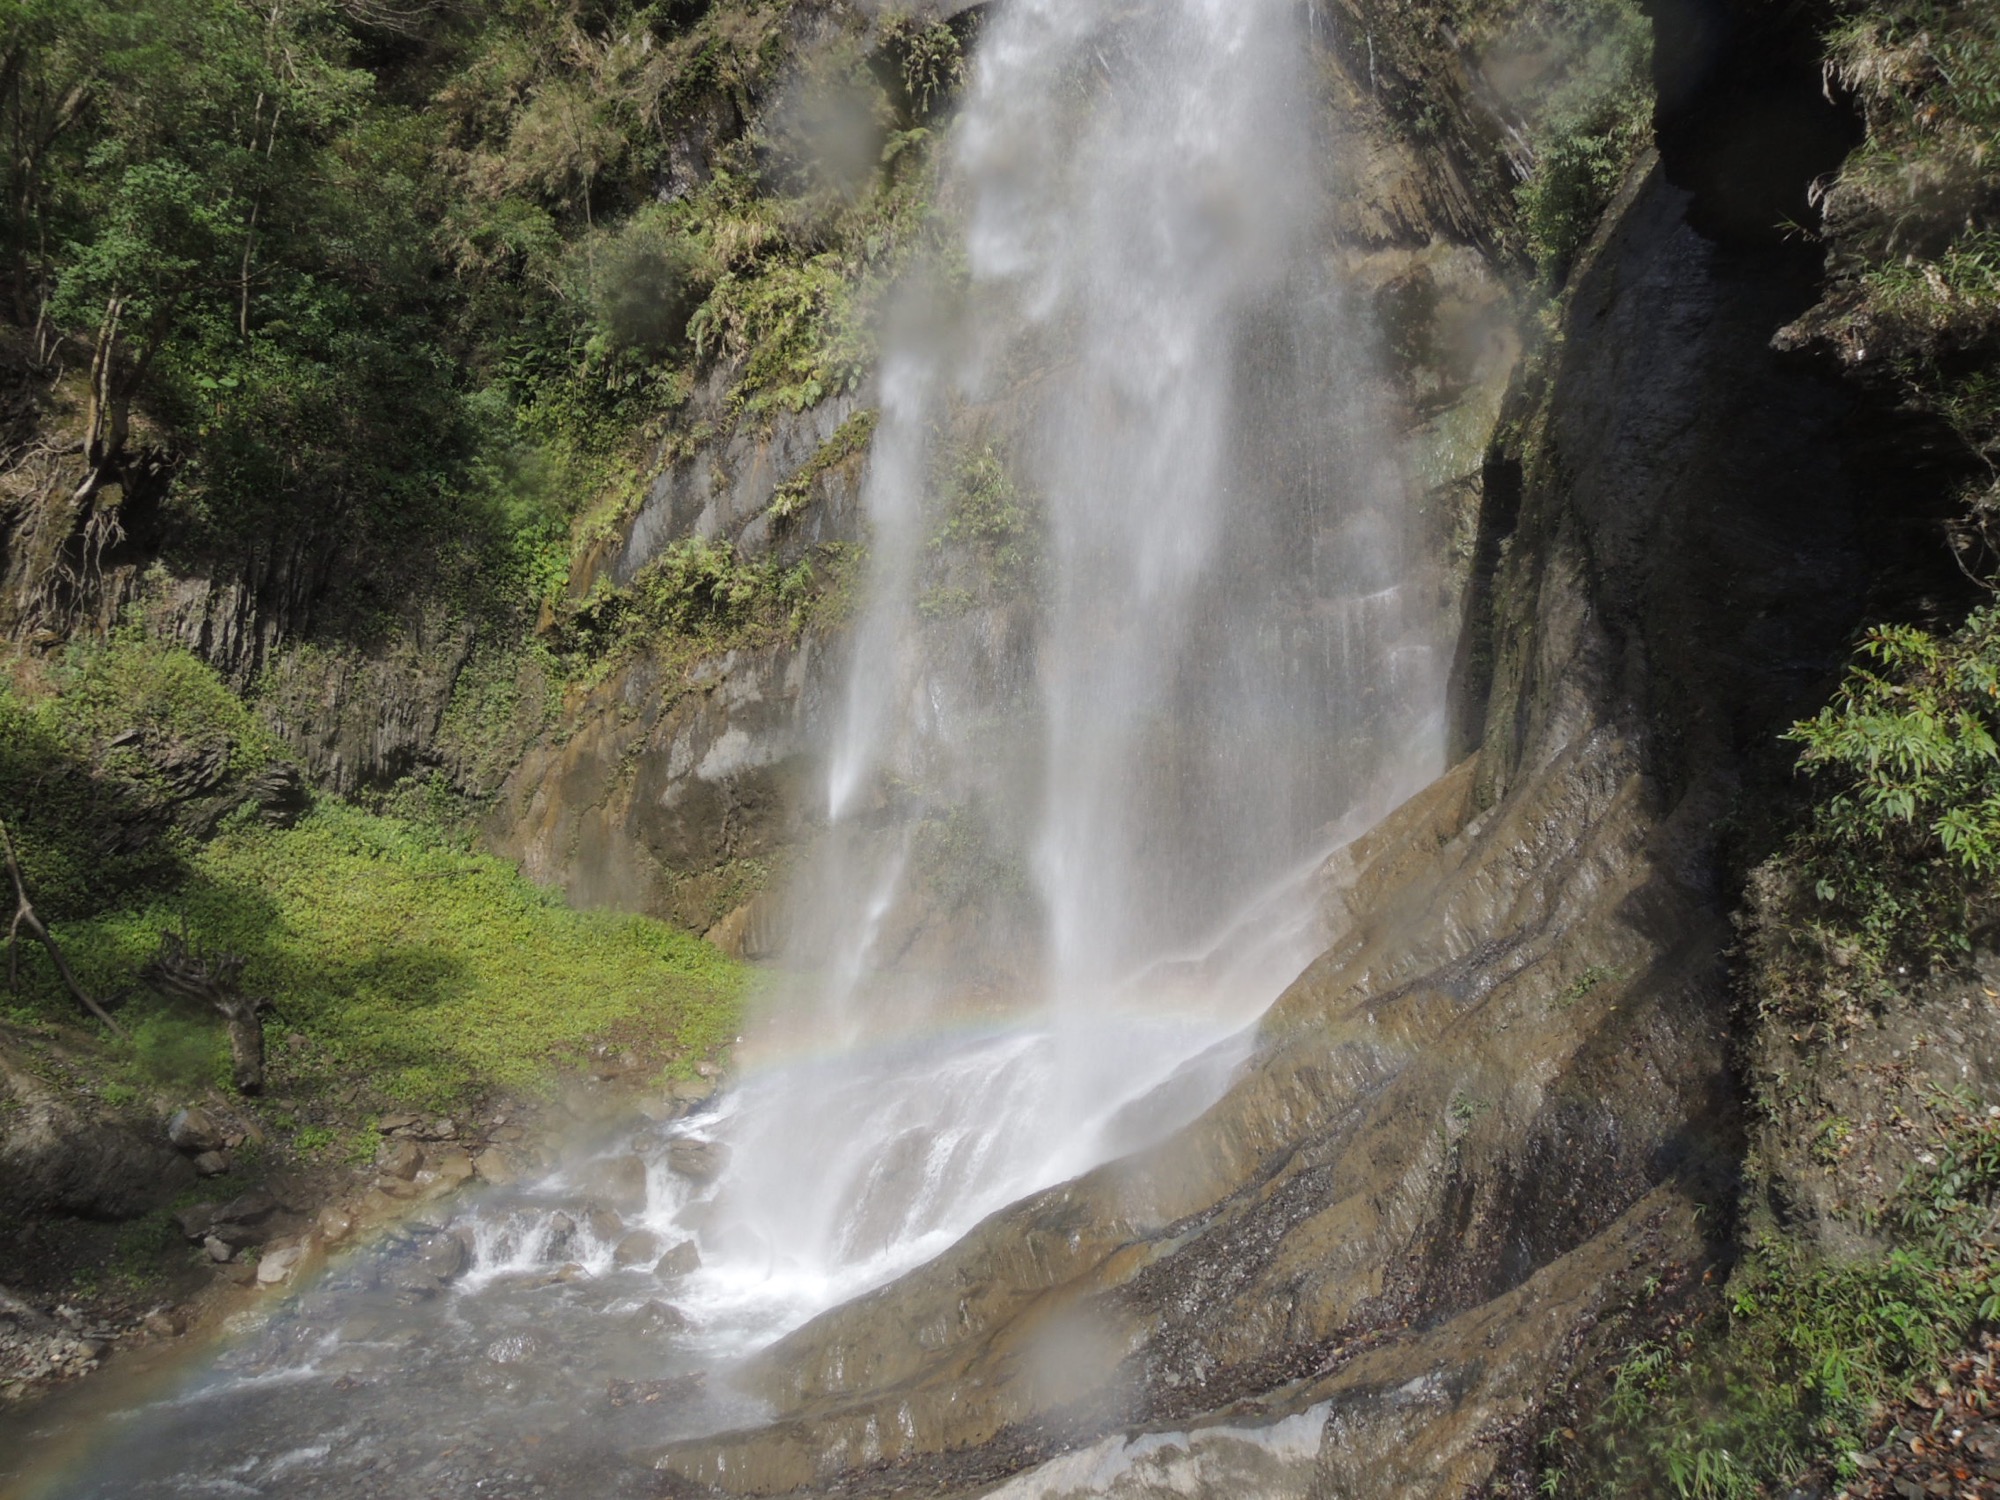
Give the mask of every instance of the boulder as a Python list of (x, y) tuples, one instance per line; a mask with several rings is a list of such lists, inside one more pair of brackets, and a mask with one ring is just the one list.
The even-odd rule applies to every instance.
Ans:
[(678, 1175), (701, 1184), (711, 1183), (720, 1176), (726, 1165), (727, 1153), (725, 1148), (716, 1143), (683, 1137), (670, 1141), (667, 1157), (669, 1168)]
[(192, 1163), (195, 1171), (200, 1177), (209, 1178), (227, 1174), (230, 1170), (231, 1163), (227, 1155), (219, 1151), (207, 1151), (194, 1157)]
[(217, 1224), (244, 1225), (260, 1224), (279, 1210), (278, 1200), (269, 1192), (260, 1188), (249, 1190), (214, 1211), (213, 1222)]
[(416, 1261), (423, 1270), (441, 1283), (449, 1283), (464, 1273), (470, 1264), (471, 1256), (469, 1246), (458, 1233), (439, 1233), (428, 1238)]
[(474, 1159), (463, 1149), (453, 1145), (429, 1152), (427, 1166), (437, 1183), (447, 1189), (455, 1189), (471, 1179), (475, 1173)]
[(257, 1264), (257, 1280), (259, 1284), (267, 1286), (280, 1284), (290, 1279), (298, 1270), (305, 1256), (305, 1245), (298, 1243), (292, 1243), (279, 1247), (274, 1247), (264, 1253)]
[(641, 1229), (626, 1234), (617, 1242), (614, 1252), (614, 1263), (621, 1267), (635, 1266), (655, 1259), (659, 1254), (659, 1239), (653, 1232)]
[(194, 1106), (177, 1111), (168, 1124), (168, 1139), (176, 1149), (193, 1156), (222, 1151), (226, 1143), (227, 1133), (221, 1121), (205, 1108)]
[(508, 1186), (518, 1181), (520, 1174), (512, 1158), (498, 1149), (490, 1148), (472, 1158), (471, 1164), (476, 1175), (483, 1180), (495, 1186)]
[(634, 1154), (628, 1154), (599, 1160), (587, 1165), (580, 1174), (583, 1188), (593, 1196), (601, 1198), (622, 1213), (636, 1212), (645, 1206), (647, 1193), (647, 1167), (643, 1159)]
[(330, 1245), (336, 1245), (346, 1240), (353, 1233), (354, 1223), (352, 1216), (340, 1207), (329, 1205), (319, 1212), (316, 1223), (317, 1231), (324, 1242)]
[(696, 1241), (689, 1239), (681, 1242), (661, 1256), (654, 1269), (655, 1275), (662, 1279), (672, 1279), (690, 1274), (701, 1266), (701, 1259)]
[(698, 1077), (689, 1079), (679, 1079), (672, 1081), (668, 1087), (669, 1096), (678, 1103), (690, 1105), (705, 1102), (717, 1092), (717, 1085), (713, 1080)]
[(584, 1222), (592, 1236), (602, 1243), (614, 1245), (625, 1237), (626, 1227), (621, 1217), (608, 1209), (593, 1204), (586, 1213)]
[(210, 1235), (203, 1242), (204, 1249), (209, 1259), (218, 1264), (230, 1262), (235, 1253), (235, 1248), (216, 1236)]
[(414, 1179), (424, 1160), (422, 1149), (413, 1141), (404, 1139), (385, 1146), (378, 1158), (378, 1166), (385, 1177), (406, 1181)]
[(173, 1215), (174, 1221), (184, 1237), (194, 1243), (200, 1243), (204, 1239), (215, 1222), (219, 1210), (215, 1203), (203, 1202), (180, 1209)]
[(660, 1336), (684, 1331), (692, 1326), (691, 1320), (678, 1308), (655, 1299), (643, 1305), (634, 1316), (636, 1329), (642, 1337)]

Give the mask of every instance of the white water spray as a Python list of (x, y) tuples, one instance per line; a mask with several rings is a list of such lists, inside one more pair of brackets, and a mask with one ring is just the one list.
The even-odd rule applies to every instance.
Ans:
[(712, 1126), (734, 1155), (718, 1193), (688, 1211), (707, 1260), (690, 1302), (715, 1327), (758, 1340), (921, 1261), (1005, 1202), (1158, 1137), (1213, 1100), (1241, 1055), (1243, 1030), (1316, 951), (1317, 859), (1440, 769), (1442, 674), (1404, 483), (1373, 435), (1365, 338), (1318, 251), (1325, 206), (1302, 9), (1291, 0), (1012, 0), (987, 26), (951, 149), (944, 198), (963, 215), (962, 273), (938, 276), (889, 333), (868, 491), (871, 572), (828, 748), (824, 838), (789, 896), (792, 978), (771, 1029), (785, 1040)]

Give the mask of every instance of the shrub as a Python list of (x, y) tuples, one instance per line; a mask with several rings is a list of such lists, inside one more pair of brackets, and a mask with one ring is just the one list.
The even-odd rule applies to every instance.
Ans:
[(1903, 1397), (1965, 1344), (1977, 1326), (2000, 1316), (2000, 1263), (1988, 1229), (2000, 1190), (2000, 1122), (1960, 1109), (1922, 1166), (1903, 1184), (1887, 1216), (1893, 1243), (1883, 1254), (1845, 1263), (1817, 1255), (1771, 1234), (1754, 1245), (1730, 1282), (1726, 1324), (1636, 1346), (1618, 1367), (1586, 1452), (1550, 1486), (1559, 1493), (1665, 1493), (1693, 1500), (1738, 1500), (1785, 1492), (1815, 1467), (1851, 1478), (1853, 1453), (1870, 1445), (1880, 1410)]

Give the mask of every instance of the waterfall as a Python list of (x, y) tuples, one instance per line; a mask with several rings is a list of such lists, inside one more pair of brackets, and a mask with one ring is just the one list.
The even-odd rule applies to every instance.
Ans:
[(1246, 1028), (1318, 948), (1316, 868), (1328, 850), (1438, 772), (1442, 750), (1437, 586), (1421, 565), (1413, 503), (1375, 411), (1368, 333), (1328, 260), (1329, 142), (1317, 138), (1305, 12), (1291, 0), (1013, 0), (986, 23), (940, 189), (956, 242), (912, 289), (888, 327), (867, 493), (868, 573), (842, 682), (826, 708), (824, 828), (784, 900), (792, 937), (756, 1064), (709, 1129), (732, 1153), (723, 1181), (683, 1219), (702, 1236), (705, 1268), (693, 1295), (709, 1325), (760, 1339), (929, 1257), (995, 1207), (1159, 1136), (1214, 1100), (1246, 1048)]

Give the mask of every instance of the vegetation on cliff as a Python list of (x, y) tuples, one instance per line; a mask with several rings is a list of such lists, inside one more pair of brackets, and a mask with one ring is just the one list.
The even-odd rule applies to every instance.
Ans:
[[(792, 0), (612, 0), (606, 4), (454, 6), (326, 0), (23, 0), (0, 9), (0, 120), (7, 198), (0, 224), (0, 490), (5, 522), (0, 622), (16, 644), (0, 699), (0, 814), (17, 833), (27, 883), (93, 992), (123, 1000), (139, 1049), (117, 1065), (176, 1088), (204, 1078), (220, 1029), (149, 997), (137, 976), (164, 926), (246, 959), (245, 986), (269, 991), (301, 1048), (275, 1056), (280, 1089), (365, 1078), (374, 1092), (439, 1105), (507, 1084), (594, 1037), (643, 1020), (698, 1051), (731, 1025), (739, 975), (654, 924), (571, 913), (460, 846), (475, 814), (565, 700), (635, 649), (676, 663), (797, 632), (844, 609), (846, 558), (824, 546), (786, 564), (699, 539), (671, 547), (624, 587), (570, 588), (638, 500), (651, 473), (717, 436), (853, 389), (871, 359), (871, 307), (927, 230), (932, 130), (963, 74), (963, 28)], [(68, 1016), (38, 954), (24, 954), (10, 1024), (45, 1029)], [(866, 446), (866, 412), (838, 433), (821, 469)], [(777, 501), (792, 521), (818, 472), (810, 466)]]
[[(500, 861), (454, 847), (429, 829), (325, 799), (264, 796), (281, 747), (218, 677), (192, 656), (127, 633), (105, 644), (75, 646), (55, 675), (57, 692), (0, 694), (0, 786), (23, 812), (13, 826), (27, 880), (85, 988), (116, 1003), (132, 1043), (106, 1044), (105, 1077), (124, 1089), (173, 1097), (227, 1081), (223, 1031), (205, 1011), (152, 990), (143, 974), (166, 932), (244, 960), (243, 990), (274, 1000), (274, 1029), (289, 1040), (274, 1050), (270, 1090), (299, 1103), (358, 1088), (369, 1099), (452, 1109), (496, 1090), (526, 1088), (607, 1036), (648, 1036), (671, 1051), (703, 1056), (733, 1036), (744, 971), (696, 939), (643, 917), (574, 911)], [(42, 951), (20, 952), (2, 1015), (18, 1036), (66, 1032), (75, 1010)]]
[[(2000, 1121), (1964, 1080), (1975, 1080), (2000, 891), (2000, 614), (1982, 605), (1963, 620), (1871, 628), (1830, 704), (1788, 734), (1798, 749), (1799, 807), (1771, 854), (1749, 876), (1739, 952), (1742, 1062), (1754, 1112), (1735, 1263), (1720, 1306), (1705, 1317), (1680, 1318), (1627, 1352), (1584, 1435), (1552, 1434), (1545, 1445), (1544, 1492), (1744, 1497), (1826, 1492), (1866, 1471), (1901, 1494), (1895, 1465), (1925, 1451), (1926, 1435), (1892, 1426), (1946, 1408), (1963, 1352), (2000, 1321), (2000, 1268), (1992, 1228), (2000, 1203)], [(1829, 353), (1852, 376), (1935, 420), (1957, 445), (1963, 520), (1952, 542), (1967, 576), (1994, 586), (2000, 462), (2000, 21), (1989, 6), (1924, 0), (1865, 0), (1843, 6), (1825, 41), (1828, 88), (1848, 92), (1865, 118), (1867, 137), (1834, 177), (1817, 185), (1829, 266), (1825, 297), (1780, 336), (1780, 347)]]
[[(573, 559), (597, 549), (643, 492), (646, 475), (731, 423), (756, 422), (854, 387), (870, 359), (871, 308), (924, 231), (934, 117), (962, 75), (961, 35), (950, 27), (783, 0), (666, 0), (575, 6), (259, 5), (240, 0), (26, 0), (0, 15), (0, 132), (7, 136), (4, 302), (12, 451), (1, 472), (12, 528), (4, 614), (15, 638), (68, 636), (136, 593), (150, 628), (197, 640), (175, 579), (281, 576), (258, 597), (260, 648), (245, 656), (234, 634), (203, 646), (243, 689), (281, 655), (320, 652), (320, 672), (411, 639), (427, 674), (454, 679), (471, 634), (485, 663), (589, 672), (606, 635), (566, 590)], [(686, 604), (624, 611), (669, 632), (711, 613), (705, 591), (714, 567), (750, 568), (737, 557), (662, 571), (645, 593), (686, 581)], [(455, 781), (453, 757), (420, 734), (416, 756)], [(557, 634), (555, 658), (521, 659), (536, 624)], [(409, 769), (392, 756), (363, 781)]]

